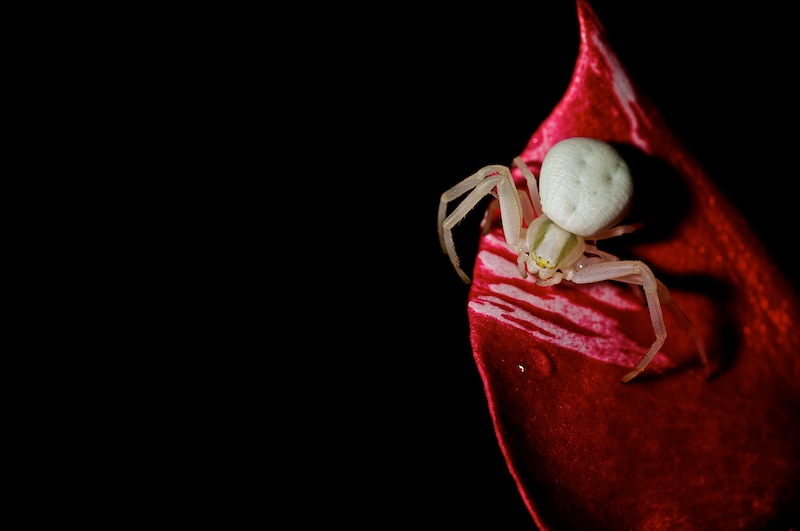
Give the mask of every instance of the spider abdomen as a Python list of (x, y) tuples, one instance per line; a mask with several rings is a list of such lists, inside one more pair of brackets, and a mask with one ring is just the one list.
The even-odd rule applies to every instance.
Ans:
[(577, 235), (588, 237), (612, 226), (619, 222), (630, 209), (633, 193), (633, 183), (630, 170), (627, 164), (613, 147), (606, 143), (592, 138), (574, 137), (557, 142), (547, 153), (542, 162), (539, 183), (542, 211), (560, 227)]

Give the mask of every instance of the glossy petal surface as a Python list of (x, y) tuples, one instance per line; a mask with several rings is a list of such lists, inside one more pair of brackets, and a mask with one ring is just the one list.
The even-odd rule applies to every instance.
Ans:
[[(544, 155), (555, 142), (573, 136), (594, 137), (616, 145), (632, 166), (637, 189), (630, 221), (645, 221), (645, 229), (599, 246), (623, 257), (644, 260), (670, 289), (673, 297), (694, 322), (710, 356), (715, 375), (706, 382), (690, 339), (667, 314), (668, 341), (646, 371), (631, 382), (622, 385), (619, 378), (635, 365), (655, 338), (643, 301), (625, 284), (609, 282), (580, 286), (564, 283), (551, 287), (538, 287), (518, 275), (515, 254), (505, 245), (499, 221), (481, 240), (468, 305), (473, 352), (481, 375), (500, 446), (525, 502), (538, 526), (546, 529), (760, 529), (795, 521), (800, 493), (800, 331), (800, 302), (746, 224), (666, 125), (658, 111), (636, 87), (606, 41), (603, 27), (587, 2), (577, 0), (581, 45), (571, 83), (562, 100), (535, 132), (521, 155), (536, 173)], [(518, 172), (514, 175), (521, 188), (524, 182)]]

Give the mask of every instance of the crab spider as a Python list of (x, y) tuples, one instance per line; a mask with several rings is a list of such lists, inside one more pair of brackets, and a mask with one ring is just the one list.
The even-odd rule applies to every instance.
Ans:
[[(666, 286), (657, 279), (645, 263), (635, 260), (622, 260), (595, 247), (597, 241), (625, 234), (637, 229), (638, 225), (616, 225), (629, 212), (633, 191), (633, 183), (628, 165), (611, 145), (593, 138), (575, 137), (557, 142), (544, 156), (538, 182), (524, 161), (517, 156), (512, 163), (520, 169), (527, 183), (528, 191), (517, 189), (509, 167), (498, 165), (486, 166), (442, 194), (438, 212), (438, 232), (442, 249), (449, 257), (456, 271), (466, 284), (471, 280), (461, 268), (451, 230), (488, 194), (494, 195), (481, 226), (484, 234), (488, 232), (495, 209), (499, 208), (506, 243), (518, 254), (517, 265), (523, 279), (532, 274), (538, 286), (552, 286), (564, 280), (579, 284), (613, 280), (642, 286), (655, 335), (655, 341), (634, 369), (622, 377), (622, 382), (628, 382), (645, 369), (665, 342), (667, 335), (662, 309), (666, 308), (695, 342), (706, 376), (710, 375), (710, 366), (703, 346), (691, 321), (671, 298)], [(468, 194), (451, 214), (447, 215), (447, 204), (464, 194)]]

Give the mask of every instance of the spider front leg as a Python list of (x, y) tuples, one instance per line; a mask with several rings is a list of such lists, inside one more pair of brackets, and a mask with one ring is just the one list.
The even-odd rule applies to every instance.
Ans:
[[(527, 195), (524, 190), (518, 190), (519, 199), (522, 208), (525, 225), (529, 226), (534, 219), (539, 217), (543, 214), (541, 206), (541, 202), (538, 190), (538, 183), (535, 177), (521, 157), (515, 157), (512, 165), (518, 167), (526, 181), (528, 189)], [(491, 222), (493, 218), (494, 212), (498, 207), (498, 200), (494, 199), (490, 204), (481, 226), (484, 234), (488, 233), (491, 227)]]
[[(437, 222), (440, 242), (443, 251), (449, 255), (451, 262), (459, 275), (465, 283), (471, 283), (470, 277), (460, 268), (460, 261), (455, 249), (452, 230), (484, 197), (496, 190), (506, 242), (518, 252), (523, 241), (521, 234), (522, 229), (523, 209), (516, 187), (508, 167), (495, 165), (483, 168), (443, 193), (440, 199)], [(469, 193), (450, 215), (446, 216), (447, 204), (467, 192)]]
[(710, 375), (710, 366), (703, 346), (692, 323), (685, 314), (670, 297), (668, 290), (664, 284), (657, 280), (649, 267), (641, 261), (608, 261), (588, 265), (582, 269), (571, 270), (566, 279), (578, 284), (584, 284), (608, 280), (615, 280), (641, 285), (645, 293), (647, 304), (656, 338), (648, 351), (632, 371), (623, 376), (622, 383), (628, 382), (642, 372), (649, 364), (663, 345), (667, 336), (662, 310), (662, 303), (676, 319), (681, 327), (689, 333), (695, 342), (706, 376)]
[(529, 194), (529, 200), (537, 218), (543, 214), (541, 205), (541, 201), (538, 189), (538, 183), (535, 177), (521, 157), (515, 157), (513, 160), (514, 165), (519, 168), (527, 183)]
[[(524, 222), (526, 226), (530, 224), (536, 216), (533, 206), (527, 193), (523, 190), (517, 190), (523, 215)], [(495, 211), (499, 208), (499, 201), (496, 197), (489, 205), (481, 224), (481, 230), (484, 235), (489, 233), (494, 215)]]

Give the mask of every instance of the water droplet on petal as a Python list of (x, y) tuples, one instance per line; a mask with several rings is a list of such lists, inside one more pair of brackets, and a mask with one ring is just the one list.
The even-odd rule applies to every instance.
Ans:
[[(546, 352), (536, 349), (530, 352), (529, 361), (527, 366), (529, 374), (534, 378), (538, 380), (543, 380), (552, 377), (555, 371), (555, 366), (550, 356)], [(524, 370), (522, 365), (519, 367)]]

